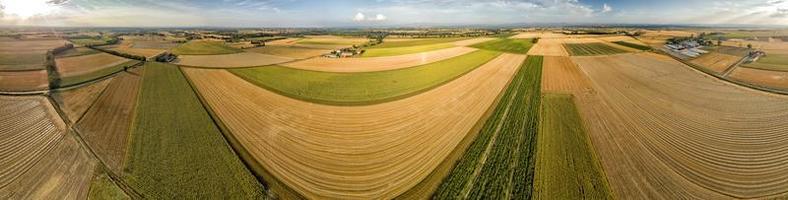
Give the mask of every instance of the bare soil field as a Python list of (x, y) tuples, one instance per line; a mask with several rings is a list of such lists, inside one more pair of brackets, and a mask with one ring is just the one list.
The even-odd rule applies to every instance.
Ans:
[(21, 91), (30, 91), (45, 90), (49, 88), (49, 84), (48, 75), (46, 70), (40, 70), (36, 71), (30, 71), (8, 72), (4, 72), (0, 71), (0, 91), (18, 92)]
[(140, 84), (140, 79), (139, 75), (124, 72), (115, 77), (108, 85), (105, 90), (77, 123), (74, 128), (80, 131), (82, 137), (95, 153), (107, 164), (109, 168), (117, 173), (122, 169), (126, 154), (127, 140), (130, 130)]
[(569, 56), (568, 52), (564, 49), (562, 39), (540, 39), (531, 49), (528, 53), (530, 55), (554, 56)]
[(315, 104), (288, 98), (255, 86), (224, 70), (184, 68), (186, 73), (220, 121), (225, 125), (240, 145), (250, 153), (254, 160), (279, 181), (285, 184), (304, 197), (319, 199), (374, 199), (393, 198), (410, 189), (427, 177), (454, 149), (464, 138), (493, 103), (523, 61), (526, 56), (505, 54), (452, 82), (415, 96), (397, 101), (367, 106), (344, 107)]
[(390, 70), (405, 68), (427, 64), (463, 55), (477, 50), (476, 49), (467, 47), (457, 47), (427, 52), (413, 54), (394, 56), (363, 58), (342, 58), (338, 59), (332, 58), (315, 58), (289, 63), (282, 64), (283, 66), (300, 69), (330, 72), (366, 72)]
[(81, 147), (72, 134), (68, 134), (63, 138), (58, 140), (58, 143), (37, 163), (20, 177), (10, 184), (11, 186), (0, 190), (0, 198), (9, 199), (86, 199), (90, 188), (91, 179), (96, 168), (97, 163), (86, 150)]
[(283, 46), (274, 46), (271, 45), (255, 48), (244, 50), (250, 52), (279, 56), (287, 57), (297, 59), (302, 59), (314, 57), (322, 55), (330, 52), (330, 50), (309, 48), (293, 46), (289, 47)]
[(788, 72), (780, 71), (765, 70), (742, 67), (737, 67), (729, 76), (730, 78), (761, 86), (768, 88), (778, 89), (779, 90), (788, 91)]
[(46, 55), (47, 51), (63, 46), (69, 42), (62, 40), (2, 40), (0, 43), (0, 71), (10, 71), (29, 70), (44, 69), (46, 62)]
[(657, 55), (650, 55), (641, 53), (596, 57), (574, 57), (573, 59), (588, 76), (596, 92), (578, 96), (579, 110), (601, 161), (611, 187), (618, 199), (710, 199), (761, 198), (785, 194), (788, 190), (788, 168), (782, 164), (786, 162), (788, 150), (784, 138), (788, 132), (788, 124), (784, 123), (788, 118), (788, 98), (736, 86), (698, 72), (674, 60)]
[(57, 102), (59, 106), (63, 111), (70, 122), (74, 123), (78, 121), (81, 117), (93, 103), (112, 80), (112, 77), (89, 85), (78, 88), (62, 91), (58, 91), (51, 94), (52, 98)]
[(542, 92), (574, 93), (572, 92), (590, 92), (592, 89), (588, 83), (588, 79), (579, 68), (569, 57), (563, 56), (545, 56), (544, 58), (542, 78)]
[(179, 65), (199, 67), (220, 68), (232, 68), (243, 67), (262, 66), (276, 64), (294, 60), (292, 58), (248, 52), (243, 53), (216, 55), (181, 55), (175, 63)]
[(722, 73), (732, 65), (738, 62), (743, 57), (740, 57), (724, 54), (714, 52), (710, 52), (692, 60), (690, 62), (694, 64), (699, 65), (718, 73)]
[[(51, 151), (65, 135), (66, 125), (59, 117), (56, 111), (45, 97), (41, 96), (0, 96), (0, 118), (0, 154), (0, 191), (9, 190), (17, 190), (30, 189), (29, 185), (22, 185), (15, 183), (24, 176), (25, 172), (31, 169)], [(0, 192), (0, 197), (4, 196), (5, 192)]]

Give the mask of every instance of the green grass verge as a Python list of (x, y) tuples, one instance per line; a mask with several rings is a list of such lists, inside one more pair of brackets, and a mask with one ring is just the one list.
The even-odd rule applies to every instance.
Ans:
[(565, 48), (569, 51), (570, 55), (575, 56), (588, 56), (603, 55), (607, 55), (623, 53), (627, 53), (627, 51), (617, 48), (611, 46), (603, 43), (578, 43), (576, 44), (564, 44)]
[(759, 69), (775, 71), (788, 71), (788, 55), (773, 54), (769, 54), (760, 58), (756, 62), (743, 65), (744, 67)]
[(202, 105), (183, 74), (176, 66), (157, 63), (146, 64), (134, 122), (131, 133), (130, 150), (128, 154), (124, 176), (128, 183), (146, 198), (151, 199), (225, 199), (229, 198), (250, 199), (264, 198), (262, 186), (240, 160), (224, 139), (221, 132)]
[(411, 40), (391, 41), (383, 40), (383, 43), (373, 46), (367, 49), (388, 48), (410, 47), (415, 46), (430, 45), (443, 43), (447, 43), (464, 40), (472, 38), (460, 37), (453, 38), (433, 38), (415, 39)]
[(624, 46), (631, 48), (645, 51), (646, 50), (651, 50), (652, 48), (648, 46), (634, 43), (623, 41), (616, 41), (612, 43), (614, 43), (619, 45)]
[(476, 138), (435, 193), (433, 199), (531, 199), (534, 170), (534, 159), (537, 136), (539, 111), (541, 92), (541, 77), (543, 57), (539, 56), (529, 56), (507, 88), (492, 114), (486, 121)]
[(224, 42), (220, 41), (202, 41), (194, 40), (180, 45), (173, 49), (172, 52), (179, 55), (207, 55), (230, 54), (243, 52), (242, 50), (233, 48), (224, 44)]
[(242, 69), (230, 69), (231, 72), (252, 83), (278, 93), (289, 97), (317, 103), (336, 105), (366, 105), (396, 100), (414, 95), (441, 85), (475, 69), (501, 54), (497, 52), (480, 50), (464, 55), (424, 65), (401, 69), (375, 72), (347, 73), (322, 72), (296, 69), (279, 66), (270, 66)]
[(91, 183), (88, 196), (88, 200), (130, 200), (131, 198), (118, 186), (105, 174), (101, 174), (94, 177)]
[(532, 43), (532, 39), (518, 39), (501, 38), (493, 40), (473, 45), (471, 47), (489, 50), (505, 52), (509, 53), (526, 54), (529, 50), (534, 44)]
[(435, 44), (415, 46), (402, 47), (384, 48), (379, 48), (367, 49), (362, 56), (365, 57), (371, 57), (392, 56), (410, 54), (431, 51), (449, 48), (456, 46), (452, 43), (438, 43), (440, 44)]
[(124, 70), (124, 68), (138, 64), (141, 61), (133, 60), (128, 61), (118, 65), (104, 68), (88, 73), (75, 76), (71, 76), (61, 77), (60, 81), (57, 85), (60, 87), (65, 87), (75, 85), (86, 82), (101, 78), (108, 75)]
[(573, 96), (569, 94), (545, 94), (542, 99), (538, 141), (538, 149), (534, 182), (534, 199), (614, 199), (610, 190), (600, 163), (595, 155), (591, 142), (584, 129), (582, 121), (573, 100)]

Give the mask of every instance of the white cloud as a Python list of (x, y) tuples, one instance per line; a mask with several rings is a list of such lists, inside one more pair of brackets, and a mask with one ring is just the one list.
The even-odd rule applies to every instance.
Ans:
[(603, 4), (601, 13), (602, 12), (603, 13), (611, 12), (613, 10), (612, 7), (611, 7), (607, 4), (605, 4), (607, 3)]
[(366, 18), (364, 14), (359, 12), (360, 13), (358, 13), (354, 16), (353, 21), (364, 21)]
[(384, 21), (388, 18), (387, 17), (381, 14), (377, 14), (375, 18), (373, 19), (376, 21)]
[(367, 17), (364, 13), (359, 12), (353, 17), (353, 21), (357, 22), (368, 21), (384, 21), (388, 19), (388, 17), (382, 14), (376, 14), (374, 17), (372, 16)]

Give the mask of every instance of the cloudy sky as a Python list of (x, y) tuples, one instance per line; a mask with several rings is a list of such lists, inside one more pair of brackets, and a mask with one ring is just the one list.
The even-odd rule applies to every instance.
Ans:
[(168, 0), (0, 0), (0, 25), (88, 26), (147, 26), (151, 27), (172, 26), (264, 27), (319, 27), (437, 25), (508, 24), (515, 23), (595, 23), (702, 24), (788, 25), (788, 0), (668, 0), (652, 1), (630, 0)]

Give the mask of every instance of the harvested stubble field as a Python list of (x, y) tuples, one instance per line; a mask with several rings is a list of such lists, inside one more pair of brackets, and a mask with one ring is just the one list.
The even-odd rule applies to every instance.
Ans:
[(396, 56), (365, 58), (344, 58), (340, 59), (319, 57), (300, 61), (282, 64), (284, 66), (299, 69), (315, 71), (332, 72), (370, 72), (377, 71), (392, 70), (418, 66), (466, 55), (477, 50), (476, 49), (467, 47), (455, 47), (453, 48), (443, 49), (434, 51), (412, 54)]
[(76, 124), (75, 129), (77, 129), (87, 144), (108, 167), (116, 173), (121, 172), (125, 158), (128, 140), (127, 139), (130, 131), (139, 89), (140, 81), (139, 75), (124, 72), (116, 76), (107, 86), (104, 92), (99, 96), (80, 120)]
[(7, 72), (0, 71), (0, 91), (8, 91), (12, 92), (27, 91), (34, 91), (45, 90), (49, 88), (49, 83), (48, 74), (46, 70), (39, 70), (35, 71), (29, 71)]
[(525, 56), (505, 54), (455, 80), (436, 88), (406, 99), (374, 105), (350, 107), (314, 104), (285, 97), (258, 87), (226, 71), (218, 70), (183, 68), (185, 72), (221, 122), (225, 125), (239, 144), (251, 154), (252, 162), (257, 163), (276, 178), (273, 179), (285, 184), (304, 197), (316, 199), (384, 199), (396, 197), (415, 186), (432, 172), (454, 149), (464, 138), (493, 103), (522, 62)]
[(303, 47), (291, 46), (273, 46), (270, 45), (266, 46), (260, 47), (244, 50), (250, 52), (286, 57), (296, 59), (304, 59), (319, 56), (330, 52), (330, 50), (320, 49), (316, 49)]
[(59, 86), (67, 86), (74, 85), (97, 79), (123, 70), (127, 67), (137, 64), (137, 61), (124, 58), (105, 53), (98, 53), (89, 55), (61, 58), (55, 59), (57, 71), (60, 77)]
[(532, 39), (496, 39), (493, 40), (473, 45), (471, 47), (488, 50), (505, 52), (510, 53), (526, 54), (529, 50), (534, 44), (532, 43)]
[(543, 92), (556, 92), (563, 93), (586, 92), (592, 91), (592, 89), (588, 83), (588, 79), (574, 62), (568, 56), (545, 56), (543, 65), (542, 82), (541, 84)]
[(459, 47), (468, 46), (494, 39), (492, 38), (473, 38), (469, 39), (465, 38), (447, 38), (443, 39), (418, 39), (414, 41), (399, 41), (377, 45), (365, 50), (363, 57), (376, 57), (393, 56), (411, 54), (426, 52), (455, 47)]
[(568, 52), (564, 48), (562, 39), (540, 39), (528, 52), (529, 55), (553, 56), (569, 56)]
[(190, 199), (201, 198), (218, 199), (230, 197), (245, 199), (258, 199), (263, 198), (262, 186), (244, 165), (224, 139), (219, 129), (214, 123), (187, 81), (177, 66), (157, 63), (147, 63), (145, 68), (134, 121), (131, 130), (129, 152), (125, 164), (124, 179), (145, 198), (161, 199), (185, 198)]
[(692, 60), (689, 62), (706, 68), (718, 73), (722, 73), (734, 64), (744, 57), (740, 57), (714, 52), (710, 52)]
[(696, 198), (701, 199), (759, 198), (785, 194), (788, 190), (788, 168), (785, 164), (787, 150), (784, 138), (788, 132), (788, 111), (788, 98), (739, 87), (695, 71), (689, 67), (664, 56), (643, 54), (628, 54), (604, 57), (578, 57), (572, 58), (589, 77), (597, 93), (578, 96), (579, 109), (602, 163), (612, 189), (618, 198), (631, 199), (665, 198), (670, 199)]
[(350, 73), (322, 72), (297, 69), (278, 66), (268, 66), (256, 68), (230, 70), (235, 74), (254, 84), (292, 98), (318, 103), (334, 105), (366, 105), (391, 101), (408, 97), (436, 87), (455, 79), (473, 70), (501, 54), (496, 52), (480, 50), (472, 53), (420, 66), (394, 70), (370, 72)]
[(764, 70), (752, 68), (743, 67), (739, 67), (734, 69), (729, 76), (730, 78), (752, 84), (760, 86), (779, 90), (788, 91), (788, 72), (784, 71), (778, 71)]
[(628, 51), (608, 45), (604, 43), (598, 42), (593, 43), (568, 43), (564, 44), (565, 47), (572, 56), (587, 56), (606, 55), (623, 53), (627, 53)]
[(0, 40), (0, 71), (19, 71), (45, 69), (47, 51), (63, 46), (69, 42), (62, 40)]
[(534, 194), (532, 199), (613, 199), (613, 195), (610, 190), (604, 173), (587, 134), (575, 105), (572, 94), (545, 94), (542, 98), (541, 104), (537, 153), (533, 189)]
[(216, 55), (183, 55), (179, 56), (175, 64), (186, 66), (216, 68), (234, 68), (245, 67), (262, 66), (288, 62), (293, 60), (293, 58), (249, 52), (245, 52), (241, 53)]
[(100, 51), (85, 47), (74, 47), (76, 48), (71, 48), (55, 55), (56, 58), (63, 58), (68, 57), (81, 56), (95, 54), (100, 53)]
[(66, 116), (70, 122), (77, 122), (103, 91), (112, 80), (112, 77), (95, 83), (91, 83), (90, 85), (63, 91), (57, 91), (51, 94), (52, 98), (66, 115)]
[(570, 36), (566, 35), (565, 35), (561, 33), (547, 32), (523, 32), (525, 33), (520, 33), (516, 35), (511, 37), (512, 38), (518, 38), (522, 39), (529, 38), (540, 38), (544, 39), (557, 38), (565, 38)]
[(179, 55), (207, 55), (230, 54), (239, 53), (243, 50), (233, 48), (228, 46), (222, 41), (193, 40), (182, 44), (171, 50), (173, 53)]
[(506, 90), (492, 115), (486, 121), (474, 141), (466, 151), (462, 158), (457, 163), (451, 173), (445, 179), (433, 196), (434, 199), (531, 199), (534, 170), (540, 98), (540, 88), (542, 64), (543, 59), (539, 56), (529, 56)]
[(756, 62), (743, 65), (745, 67), (757, 69), (769, 70), (774, 71), (788, 71), (788, 55), (780, 54), (768, 54), (767, 56), (763, 56), (759, 58)]

